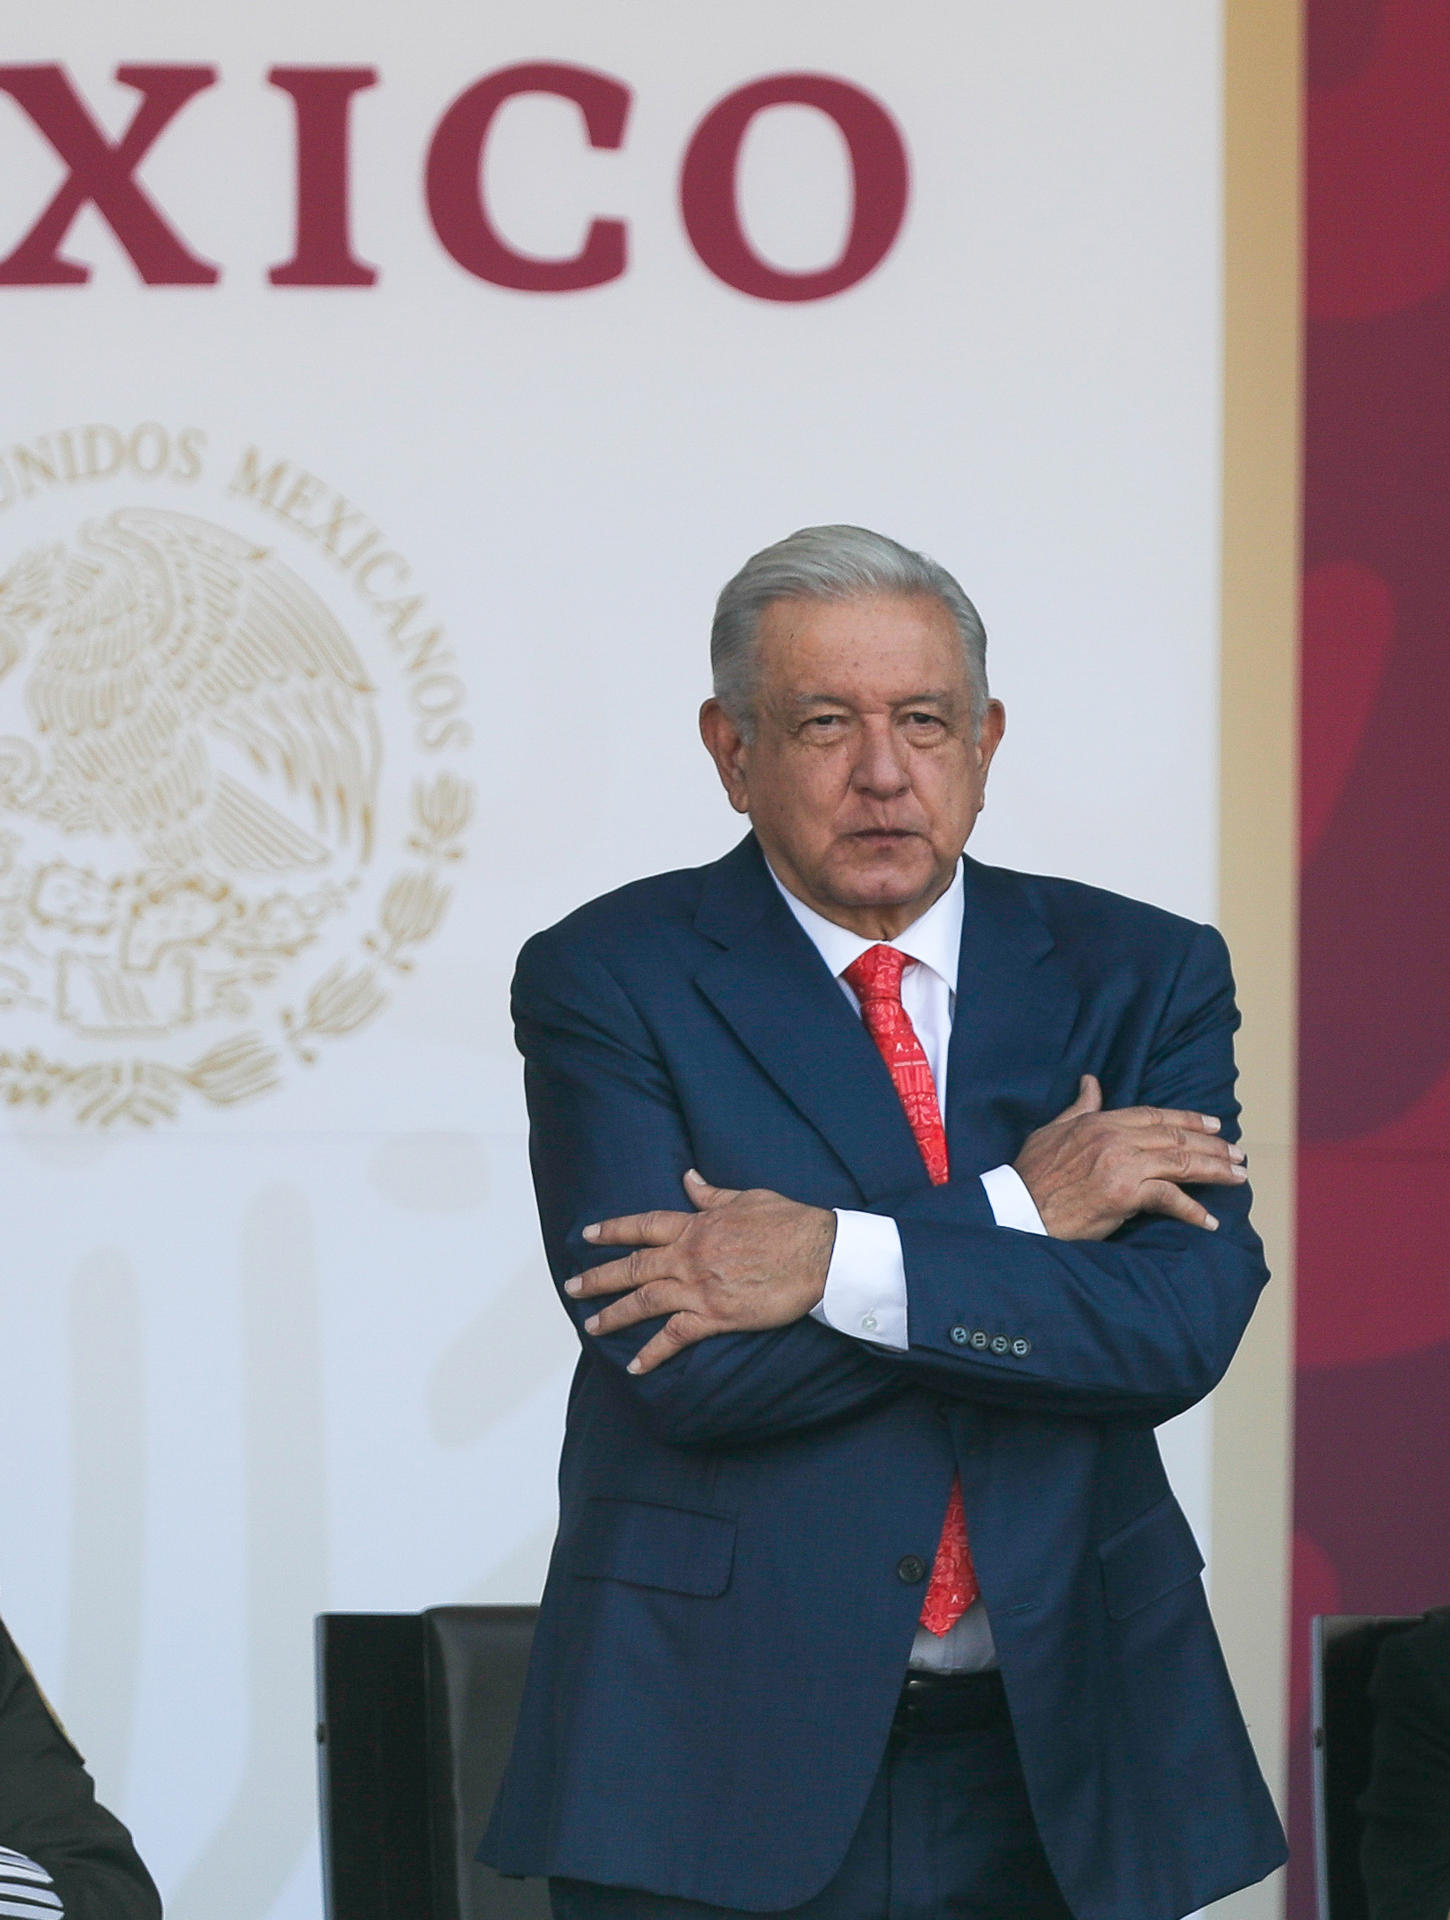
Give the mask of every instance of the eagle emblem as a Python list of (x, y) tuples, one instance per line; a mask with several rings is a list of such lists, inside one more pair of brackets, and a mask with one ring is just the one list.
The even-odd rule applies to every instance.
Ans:
[[(350, 639), (319, 596), (269, 549), (227, 529), (180, 512), (127, 506), (85, 525), (71, 544), (36, 546), (0, 577), (0, 728), (0, 798), (0, 1005), (47, 1007), (71, 1030), (96, 1036), (157, 1036), (248, 1013), (256, 996), (341, 912), (374, 850), (381, 750), (376, 691)], [(18, 853), (47, 843), (48, 858), (26, 865)]]
[[(302, 471), (247, 448), (218, 503), (222, 524), (194, 512), (202, 434), (193, 432), (193, 468), (180, 495), (159, 490), (168, 475), (134, 466), (152, 490), (146, 504), (101, 492), (86, 521), (60, 520), (68, 488), (93, 480), (53, 461), (43, 435), (31, 465), (53, 491), (33, 490), (46, 529), (0, 559), (0, 1108), (94, 1127), (149, 1126), (249, 1102), (318, 1065), (341, 1040), (378, 1020), (448, 916), (477, 796), (454, 757), (472, 745), (459, 662), (430, 606), (424, 645), (405, 646), (398, 609), (367, 589), (337, 550), (278, 504), (283, 473)], [(384, 637), (379, 688), (355, 640)], [(409, 618), (429, 603), (417, 592), (406, 603)]]
[(22, 669), (32, 737), (0, 737), (0, 810), (51, 822), (67, 833), (125, 838), (136, 858), (154, 869), (269, 874), (320, 868), (338, 846), (352, 846), (363, 861), (371, 854), (380, 756), (375, 690), (350, 640), (318, 596), (267, 549), (216, 525), (173, 511), (125, 507), (83, 528), (75, 545), (35, 548), (0, 580), (0, 682)]

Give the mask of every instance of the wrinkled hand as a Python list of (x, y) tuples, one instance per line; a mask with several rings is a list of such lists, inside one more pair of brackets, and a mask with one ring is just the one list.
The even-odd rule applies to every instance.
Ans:
[(1073, 1105), (1030, 1136), (1014, 1165), (1031, 1194), (1049, 1235), (1064, 1240), (1102, 1240), (1138, 1212), (1160, 1213), (1206, 1229), (1216, 1229), (1218, 1220), (1183, 1190), (1183, 1186), (1211, 1184), (1238, 1185), (1247, 1178), (1243, 1149), (1217, 1138), (1221, 1122), (1213, 1116), (1148, 1107), (1103, 1111), (1101, 1087), (1092, 1075), (1084, 1075)]
[(683, 1179), (694, 1213), (659, 1210), (610, 1220), (584, 1229), (584, 1237), (595, 1244), (636, 1248), (626, 1258), (606, 1263), (564, 1283), (572, 1298), (622, 1295), (584, 1323), (588, 1333), (601, 1336), (661, 1315), (668, 1317), (629, 1365), (630, 1373), (646, 1373), (685, 1347), (720, 1333), (778, 1328), (804, 1317), (823, 1296), (837, 1226), (833, 1212), (797, 1203), (767, 1189), (741, 1191), (712, 1188), (693, 1168)]

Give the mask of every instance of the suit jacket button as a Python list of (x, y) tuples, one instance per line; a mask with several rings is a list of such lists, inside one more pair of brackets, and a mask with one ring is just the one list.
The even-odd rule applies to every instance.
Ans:
[(1000, 1335), (993, 1337), (990, 1343), (991, 1351), (995, 1354), (1005, 1354), (1009, 1349), (1009, 1343), (1006, 1336)]
[(919, 1555), (907, 1554), (900, 1559), (896, 1569), (899, 1579), (906, 1584), (918, 1584), (924, 1579), (927, 1569), (926, 1562)]
[(1020, 1337), (1013, 1340), (1011, 1348), (1013, 1355), (1020, 1358), (1026, 1356), (1031, 1350), (1031, 1342), (1024, 1338)]
[(960, 1345), (966, 1344), (970, 1337), (967, 1329), (959, 1325), (951, 1327), (949, 1337), (953, 1343)]
[(988, 1345), (988, 1337), (984, 1331), (978, 1330), (971, 1334), (970, 1343), (973, 1349), (980, 1351), (986, 1349)]

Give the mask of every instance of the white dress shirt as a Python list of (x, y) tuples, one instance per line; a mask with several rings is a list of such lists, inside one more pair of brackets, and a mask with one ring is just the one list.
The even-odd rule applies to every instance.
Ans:
[[(900, 998), (926, 1055), (944, 1117), (949, 1050), (964, 910), (964, 884), (960, 863), (950, 886), (928, 910), (888, 943), (867, 939), (831, 921), (795, 897), (771, 871), (784, 900), (859, 1015), (859, 1002), (842, 975), (861, 955), (877, 944), (889, 944), (907, 957)], [(837, 1208), (837, 1232), (823, 1296), (811, 1316), (852, 1338), (902, 1352), (908, 1347), (908, 1301), (904, 1259), (896, 1222), (882, 1216)], [(936, 1671), (972, 1671), (997, 1665), (985, 1604), (979, 1599), (943, 1637), (918, 1628), (910, 1659), (912, 1669)], [(980, 1175), (997, 1226), (1041, 1234), (1046, 1230), (1024, 1182), (1009, 1164)]]

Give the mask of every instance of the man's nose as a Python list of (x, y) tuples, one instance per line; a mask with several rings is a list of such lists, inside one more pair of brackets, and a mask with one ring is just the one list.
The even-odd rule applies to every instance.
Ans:
[(868, 723), (862, 730), (859, 749), (853, 773), (853, 784), (857, 790), (878, 798), (891, 798), (908, 789), (910, 784), (903, 747), (890, 723), (875, 725)]

